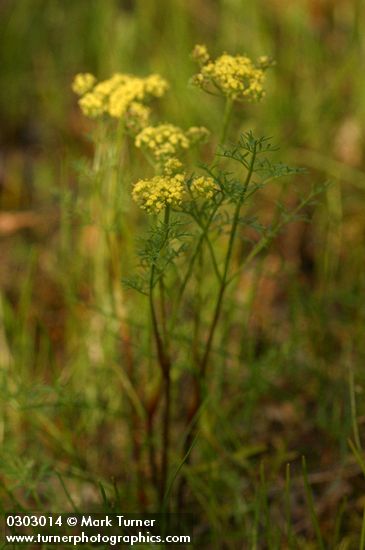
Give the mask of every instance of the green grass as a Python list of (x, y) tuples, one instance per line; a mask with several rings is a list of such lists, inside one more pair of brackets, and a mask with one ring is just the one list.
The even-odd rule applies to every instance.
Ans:
[[(141, 74), (158, 71), (172, 83), (170, 93), (156, 107), (158, 118), (186, 127), (196, 123), (219, 133), (223, 105), (186, 84), (196, 68), (188, 55), (195, 43), (206, 43), (215, 56), (222, 52), (273, 55), (277, 64), (268, 77), (268, 92), (264, 102), (235, 110), (231, 135), (252, 129), (258, 134), (270, 135), (281, 145), (280, 158), (308, 168), (308, 174), (266, 190), (257, 204), (262, 219), (267, 221), (273, 201), (284, 198), (289, 205), (295, 201), (295, 188), (305, 193), (313, 182), (333, 181), (324, 194), (305, 212), (312, 223), (294, 222), (277, 238), (270, 250), (251, 263), (225, 303), (221, 328), (212, 350), (212, 392), (200, 414), (200, 426), (189, 464), (182, 464), (179, 444), (171, 456), (171, 500), (175, 499), (179, 478), (187, 477), (187, 509), (194, 511), (203, 541), (200, 548), (303, 548), (364, 549), (364, 457), (362, 449), (364, 418), (364, 298), (365, 79), (360, 63), (365, 50), (364, 3), (360, 0), (324, 4), (295, 0), (288, 5), (275, 1), (221, 0), (216, 2), (167, 0), (153, 2), (8, 0), (1, 5), (0, 92), (2, 178), (0, 192), (1, 213), (33, 212), (34, 221), (6, 232), (0, 222), (0, 383), (2, 398), (0, 406), (0, 498), (2, 510), (89, 511), (113, 506), (120, 511), (157, 510), (152, 487), (141, 485), (137, 453), (147, 456), (147, 441), (140, 437), (145, 414), (141, 398), (156, 391), (157, 379), (150, 334), (142, 327), (149, 312), (144, 300), (123, 289), (122, 304), (111, 299), (110, 287), (133, 272), (136, 234), (130, 232), (126, 217), (143, 235), (146, 220), (133, 209), (128, 193), (120, 189), (146, 173), (146, 167), (128, 145), (122, 153), (133, 162), (117, 179), (117, 213), (112, 241), (102, 242), (85, 206), (91, 204), (98, 219), (108, 215), (105, 200), (87, 171), (93, 149), (87, 135), (93, 127), (82, 118), (69, 87), (75, 72), (92, 71), (101, 79), (118, 70)], [(174, 395), (177, 406), (189, 396), (188, 361), (180, 365), (181, 393)], [(128, 342), (119, 322), (123, 300), (131, 311)], [(138, 368), (129, 373), (126, 357), (130, 350)], [(189, 327), (180, 332), (182, 350), (190, 336)], [(210, 281), (200, 299), (209, 304)], [(109, 257), (117, 258), (111, 272), (105, 269)], [(103, 178), (113, 178), (113, 168), (106, 166)], [(180, 417), (176, 413), (174, 430), (182, 430)], [(115, 252), (122, 239), (123, 253)]]

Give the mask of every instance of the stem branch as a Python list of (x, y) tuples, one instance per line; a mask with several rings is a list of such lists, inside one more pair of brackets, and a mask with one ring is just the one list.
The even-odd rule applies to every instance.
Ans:
[(223, 144), (226, 140), (227, 135), (230, 121), (231, 119), (233, 105), (233, 101), (232, 99), (227, 97), (226, 100), (223, 118), (223, 124), (220, 139), (219, 144)]

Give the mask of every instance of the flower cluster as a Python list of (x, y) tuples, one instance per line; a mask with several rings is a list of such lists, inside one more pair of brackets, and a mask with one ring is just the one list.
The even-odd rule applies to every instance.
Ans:
[[(188, 178), (179, 157), (192, 147), (207, 140), (210, 131), (203, 127), (194, 127), (184, 130), (170, 123), (164, 123), (154, 126), (150, 125), (149, 120), (151, 110), (146, 104), (150, 99), (162, 97), (168, 88), (167, 82), (156, 73), (143, 78), (121, 73), (117, 73), (105, 80), (98, 82), (91, 73), (82, 73), (75, 76), (72, 86), (74, 92), (80, 96), (79, 104), (84, 114), (93, 118), (104, 115), (123, 120), (124, 125), (134, 136), (135, 146), (143, 151), (152, 163), (158, 175), (147, 179), (140, 179), (133, 187), (132, 198), (143, 209), (150, 213), (158, 214), (167, 207), (178, 208), (185, 198), (210, 200), (221, 190), (214, 178), (207, 176), (195, 176)], [(193, 52), (193, 57), (199, 64), (200, 72), (193, 77), (193, 82), (204, 90), (213, 93), (222, 95), (233, 101), (252, 100), (259, 100), (264, 94), (263, 84), (266, 70), (273, 64), (268, 57), (261, 57), (255, 64), (250, 58), (240, 55), (232, 56), (225, 53), (212, 61), (205, 45), (196, 45)]]
[(187, 150), (194, 145), (205, 140), (209, 132), (204, 128), (193, 127), (186, 131), (172, 124), (161, 124), (157, 126), (150, 126), (146, 127), (136, 136), (135, 143), (136, 147), (144, 149), (153, 159), (156, 163), (164, 166), (169, 159), (177, 157), (182, 151)]
[(181, 204), (185, 193), (185, 189), (184, 182), (185, 178), (184, 174), (177, 174), (173, 176), (164, 175), (162, 176), (156, 176), (150, 179), (140, 180), (135, 184), (132, 192), (132, 196), (135, 202), (143, 209), (144, 209), (150, 213), (158, 213), (168, 206), (177, 207)]
[(151, 111), (149, 107), (141, 103), (137, 102), (132, 102), (129, 107), (126, 113), (126, 126), (134, 135), (140, 131), (148, 124)]
[(190, 188), (192, 192), (193, 196), (200, 197), (207, 199), (211, 199), (219, 189), (219, 187), (215, 181), (212, 177), (204, 176), (198, 176), (192, 180)]
[(202, 45), (196, 45), (193, 54), (193, 58), (200, 64), (200, 72), (192, 78), (192, 83), (206, 91), (212, 93), (218, 93), (227, 97), (235, 101), (240, 101), (244, 100), (255, 101), (260, 100), (263, 96), (265, 92), (263, 87), (265, 76), (265, 70), (272, 65), (268, 57), (261, 57), (256, 64), (247, 56), (239, 55), (233, 56), (225, 53), (215, 60), (211, 60), (206, 47)]
[(205, 45), (197, 44), (194, 48), (193, 52), (192, 53), (192, 58), (196, 61), (201, 65), (202, 65), (206, 64), (209, 60), (210, 57), (206, 46)]
[(194, 145), (204, 143), (208, 140), (210, 133), (205, 127), (197, 127), (193, 126), (195, 127), (190, 127), (186, 132), (186, 136), (188, 137), (190, 144), (190, 145)]
[[(135, 139), (135, 146), (144, 150), (152, 159), (162, 174), (147, 180), (140, 180), (134, 186), (132, 194), (134, 200), (144, 209), (151, 213), (158, 213), (168, 206), (178, 207), (183, 200), (186, 192), (185, 181), (186, 177), (183, 171), (183, 165), (177, 157), (181, 153), (200, 142), (205, 141), (209, 134), (208, 130), (202, 127), (192, 127), (185, 131), (175, 125), (166, 123), (155, 126), (144, 127)], [(190, 189), (196, 196), (211, 198), (217, 189), (214, 180), (202, 177), (194, 179)]]
[(95, 76), (89, 73), (80, 73), (75, 76), (72, 86), (73, 91), (78, 95), (82, 96), (88, 92), (95, 84), (96, 80)]
[(183, 166), (181, 162), (176, 158), (175, 157), (171, 157), (164, 163), (163, 168), (163, 174), (171, 176), (182, 172)]
[(93, 75), (88, 73), (84, 74), (77, 74), (73, 82), (73, 90), (80, 96), (79, 103), (81, 109), (85, 115), (94, 118), (106, 114), (112, 117), (119, 118), (124, 117), (135, 120), (135, 126), (138, 130), (144, 125), (148, 123), (149, 110), (143, 103), (155, 97), (158, 98), (164, 95), (168, 87), (167, 83), (161, 76), (154, 74), (144, 78), (141, 78), (126, 74), (116, 73), (110, 78), (98, 83)]

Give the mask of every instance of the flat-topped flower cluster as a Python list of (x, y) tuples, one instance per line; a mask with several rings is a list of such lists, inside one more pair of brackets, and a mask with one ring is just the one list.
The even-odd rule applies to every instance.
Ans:
[[(100, 117), (105, 115), (123, 121), (127, 130), (133, 135), (135, 146), (143, 152), (155, 169), (156, 173), (154, 177), (139, 180), (133, 187), (132, 196), (135, 202), (143, 209), (150, 213), (159, 213), (167, 207), (179, 208), (184, 200), (211, 200), (220, 189), (212, 177), (203, 175), (189, 177), (180, 158), (191, 148), (206, 141), (210, 133), (205, 127), (191, 127), (185, 131), (172, 123), (150, 124), (151, 108), (147, 105), (152, 99), (162, 97), (168, 88), (168, 82), (158, 74), (152, 74), (144, 78), (122, 73), (117, 73), (105, 80), (98, 82), (94, 75), (87, 73), (79, 73), (74, 79), (72, 87), (74, 92), (80, 96), (79, 105), (85, 115), (92, 118)], [(200, 64), (200, 72), (193, 77), (192, 82), (207, 92), (223, 96), (232, 102), (245, 100), (254, 101), (260, 100), (264, 94), (264, 86), (265, 70), (272, 64), (268, 57), (261, 57), (255, 64), (249, 57), (241, 55), (233, 56), (225, 53), (215, 60), (211, 59), (206, 46), (196, 45), (193, 52), (193, 58)]]
[(264, 95), (264, 89), (265, 71), (273, 64), (267, 56), (261, 56), (255, 64), (248, 56), (239, 55), (233, 56), (225, 53), (212, 61), (205, 45), (196, 45), (192, 54), (193, 59), (199, 63), (200, 67), (200, 72), (193, 76), (192, 83), (201, 88), (209, 93), (221, 95), (228, 97), (234, 101), (241, 101), (245, 100), (254, 101), (260, 100)]
[[(178, 208), (187, 194), (187, 185), (189, 180), (195, 196), (210, 198), (212, 194), (212, 186), (201, 184), (194, 185), (195, 178), (191, 180), (184, 171), (183, 165), (178, 157), (194, 146), (205, 141), (209, 135), (209, 131), (203, 127), (192, 127), (185, 131), (176, 125), (166, 123), (155, 126), (147, 126), (135, 138), (136, 147), (142, 149), (150, 158), (158, 171), (163, 173), (151, 179), (143, 179), (135, 184), (132, 195), (134, 200), (144, 209), (151, 213), (157, 213), (167, 207)], [(205, 180), (204, 176), (200, 176), (199, 180)]]
[(182, 152), (187, 150), (193, 146), (206, 140), (209, 135), (209, 131), (205, 128), (192, 127), (185, 131), (175, 125), (166, 123), (155, 126), (147, 126), (136, 136), (135, 143), (136, 147), (143, 149), (152, 156), (155, 161), (163, 164), (172, 157), (176, 156)]
[(169, 207), (176, 209), (180, 208), (184, 200), (193, 199), (210, 199), (219, 191), (219, 187), (213, 178), (206, 176), (188, 177), (186, 173), (182, 172), (174, 175), (159, 175), (152, 178), (139, 180), (133, 187), (132, 196), (134, 200), (140, 207), (148, 212), (157, 214)]
[(137, 77), (129, 74), (117, 73), (110, 78), (97, 83), (96, 77), (89, 73), (83, 73), (76, 75), (73, 84), (73, 91), (80, 96), (79, 104), (82, 111), (87, 117), (96, 118), (105, 114), (118, 119), (124, 117), (136, 119), (140, 122), (139, 126), (142, 127), (148, 123), (150, 113), (150, 109), (144, 104), (149, 102), (153, 98), (159, 98), (163, 96), (168, 88), (168, 82), (156, 73), (143, 78)]
[(149, 179), (144, 179), (139, 181), (135, 184), (132, 192), (132, 196), (136, 203), (143, 209), (150, 213), (158, 213), (162, 211), (167, 207), (179, 207), (184, 197), (185, 191), (185, 178), (184, 174), (177, 174), (173, 176), (159, 175)]

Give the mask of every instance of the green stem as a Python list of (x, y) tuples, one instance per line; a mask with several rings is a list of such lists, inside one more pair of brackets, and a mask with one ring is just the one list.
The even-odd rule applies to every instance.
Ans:
[(152, 480), (152, 482), (156, 489), (159, 487), (159, 474), (156, 459), (156, 454), (154, 438), (154, 429), (153, 418), (152, 416), (147, 419), (147, 436), (148, 450), (148, 454), (150, 473)]
[(153, 297), (153, 293), (155, 266), (152, 266), (150, 280), (150, 291), (149, 295), (151, 316), (154, 336), (156, 345), (159, 364), (161, 369), (164, 386), (165, 407), (163, 412), (162, 437), (162, 450), (159, 493), (160, 502), (162, 502), (165, 492), (168, 473), (168, 463), (170, 432), (170, 423), (171, 381), (170, 373), (171, 367), (171, 361), (165, 350), (163, 340), (159, 330), (157, 316)]
[[(153, 332), (156, 344), (158, 359), (162, 375), (164, 387), (164, 408), (162, 422), (162, 431), (161, 435), (162, 443), (162, 448), (161, 467), (159, 483), (159, 495), (161, 506), (165, 495), (169, 466), (170, 429), (171, 419), (171, 360), (168, 351), (166, 347), (167, 343), (161, 335), (158, 324), (158, 320), (153, 295), (153, 291), (155, 279), (155, 265), (152, 265), (150, 277), (150, 285), (149, 298)], [(165, 245), (168, 239), (169, 208), (167, 207), (165, 211), (165, 215), (164, 222), (166, 226), (166, 232)], [(164, 296), (164, 292), (160, 294), (162, 311), (165, 312)]]
[[(161, 318), (162, 330), (164, 341), (165, 349), (168, 350), (168, 335), (167, 331), (166, 310), (165, 287), (164, 279), (164, 275), (162, 274), (159, 279), (160, 300), (161, 306)], [(168, 229), (170, 217), (170, 209), (168, 205), (165, 210), (164, 221), (166, 231), (165, 244), (168, 239), (168, 233), (169, 229)]]
[(163, 503), (167, 482), (169, 470), (169, 458), (170, 436), (171, 412), (171, 384), (170, 367), (164, 377), (164, 388), (165, 406), (163, 416), (162, 443), (162, 457), (161, 468), (160, 491), (160, 503)]
[(200, 373), (202, 377), (204, 377), (206, 370), (218, 321), (219, 319), (224, 295), (227, 284), (227, 280), (230, 263), (239, 220), (240, 211), (245, 198), (247, 189), (252, 176), (256, 155), (256, 150), (255, 148), (252, 154), (249, 170), (244, 185), (243, 190), (235, 209), (229, 240), (224, 266), (223, 274), (217, 298), (216, 304), (205, 350), (200, 367)]
[(181, 302), (182, 297), (192, 274), (194, 265), (196, 260), (198, 256), (203, 243), (204, 239), (206, 239), (208, 230), (220, 205), (221, 205), (221, 201), (219, 201), (212, 210), (207, 221), (205, 225), (200, 225), (202, 232), (199, 237), (196, 247), (192, 256), (189, 262), (189, 265), (178, 293), (177, 304), (176, 310), (178, 310)]
[(199, 219), (199, 214), (189, 213), (202, 230), (202, 240), (205, 239), (209, 250), (214, 270), (218, 280), (221, 280), (221, 276), (212, 243), (208, 235), (207, 229), (208, 229), (216, 211), (221, 203), (220, 201), (214, 209), (211, 214), (208, 221), (207, 225), (204, 226)]
[[(196, 424), (195, 420), (202, 404), (202, 389), (201, 382), (204, 380), (213, 342), (214, 337), (221, 310), (224, 295), (228, 280), (228, 275), (231, 257), (239, 220), (240, 211), (246, 196), (247, 191), (252, 175), (254, 167), (256, 155), (256, 147), (252, 154), (251, 160), (249, 168), (240, 198), (235, 209), (224, 266), (223, 274), (221, 280), (212, 321), (210, 326), (208, 338), (203, 356), (199, 366), (199, 370), (200, 380), (196, 380), (194, 401), (192, 409), (189, 415), (190, 426), (188, 428), (184, 444), (185, 463), (188, 464), (191, 455), (186, 451), (191, 447), (196, 435)], [(178, 493), (179, 511), (183, 508), (185, 484), (187, 484), (184, 477), (180, 483)]]
[(219, 143), (220, 145), (224, 143), (226, 140), (227, 135), (229, 126), (231, 119), (233, 105), (233, 101), (232, 99), (227, 97), (226, 100), (223, 118), (223, 124), (220, 138)]
[(202, 299), (203, 270), (204, 263), (203, 254), (204, 249), (200, 248), (198, 259), (198, 264), (196, 282), (197, 287), (196, 292), (194, 312), (193, 344), (192, 355), (195, 366), (199, 364), (199, 349), (200, 337), (201, 321)]

